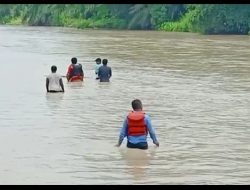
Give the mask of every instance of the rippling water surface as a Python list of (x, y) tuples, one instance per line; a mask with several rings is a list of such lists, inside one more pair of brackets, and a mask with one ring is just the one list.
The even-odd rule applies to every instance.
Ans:
[[(138, 31), (81, 30), (64, 28), (42, 27), (20, 27), (0, 26), (0, 155), (0, 184), (248, 184), (250, 180), (250, 74), (250, 36), (203, 36), (197, 34)], [(155, 147), (149, 137), (149, 150), (127, 150), (125, 140), (120, 148), (115, 147), (124, 117), (131, 108), (131, 101), (135, 98), (141, 99), (144, 105), (144, 110), (150, 115), (160, 144), (159, 148)], [(49, 74), (51, 65), (57, 65), (59, 74), (65, 75), (72, 56), (76, 56), (83, 65), (87, 77), (83, 83), (68, 84), (64, 77), (65, 94), (46, 94), (45, 75)], [(113, 71), (113, 76), (109, 84), (101, 84), (95, 80), (94, 69), (94, 60), (98, 57), (107, 58)]]

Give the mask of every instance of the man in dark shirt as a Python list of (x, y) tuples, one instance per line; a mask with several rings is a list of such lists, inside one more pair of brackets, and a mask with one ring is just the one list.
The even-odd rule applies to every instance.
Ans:
[(98, 75), (100, 79), (100, 82), (109, 82), (110, 77), (112, 76), (112, 72), (111, 67), (107, 66), (108, 61), (107, 59), (103, 59), (103, 62), (102, 60), (103, 65), (99, 68)]

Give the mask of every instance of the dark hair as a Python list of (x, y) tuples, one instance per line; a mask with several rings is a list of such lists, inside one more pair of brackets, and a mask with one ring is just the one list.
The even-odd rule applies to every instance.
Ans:
[(54, 65), (50, 67), (52, 68), (51, 69), (52, 73), (55, 73), (57, 71), (57, 67)]
[(71, 60), (72, 63), (75, 64), (77, 63), (77, 58), (73, 57)]
[(102, 63), (104, 64), (102, 65), (107, 65), (108, 61), (107, 59), (103, 59)]
[(138, 99), (136, 99), (132, 101), (132, 106), (133, 110), (143, 109), (142, 108), (142, 102)]
[(102, 59), (98, 58), (94, 61), (99, 62), (101, 62), (101, 60)]

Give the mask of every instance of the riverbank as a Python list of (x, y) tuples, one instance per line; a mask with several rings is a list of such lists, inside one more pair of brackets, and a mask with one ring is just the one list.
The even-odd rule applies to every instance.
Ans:
[[(111, 27), (105, 27), (107, 26), (103, 23), (105, 22), (96, 22), (92, 23), (92, 22), (86, 20), (74, 19), (68, 19), (68, 21), (67, 22), (53, 25), (48, 25), (50, 26), (61, 27), (65, 27), (81, 29), (107, 29), (114, 30), (112, 29), (119, 30), (129, 30), (125, 27), (118, 27), (112, 26), (112, 23), (110, 22), (111, 23)], [(175, 32), (182, 32), (199, 33), (204, 35), (208, 35), (210, 34), (205, 34), (201, 32), (197, 31), (192, 31), (189, 27), (189, 26), (184, 23), (184, 24), (181, 22), (169, 22), (163, 24), (157, 29), (154, 30), (156, 31)], [(2, 25), (6, 25), (15, 26), (15, 25), (20, 26), (45, 26), (43, 25), (30, 25), (27, 23), (23, 23), (21, 18), (20, 17), (18, 18), (13, 18), (8, 21), (10, 22), (0, 24)], [(250, 31), (246, 34), (237, 34), (240, 35), (249, 35), (250, 37)]]
[(170, 32), (188, 32), (206, 34), (222, 34), (245, 35), (250, 34), (250, 5), (235, 5), (219, 4), (203, 5), (199, 4), (195, 5), (191, 4), (154, 4), (150, 5), (146, 4), (127, 4), (123, 5), (115, 4), (110, 5), (100, 4), (91, 4), (87, 5), (83, 4), (75, 5), (60, 4), (38, 5), (34, 4), (24, 5), (16, 4), (18, 5), (0, 5), (0, 23), (3, 24), (18, 25), (41, 26), (55, 26), (72, 27), (82, 29), (93, 29), (91, 28), (108, 29), (137, 30), (158, 30)]

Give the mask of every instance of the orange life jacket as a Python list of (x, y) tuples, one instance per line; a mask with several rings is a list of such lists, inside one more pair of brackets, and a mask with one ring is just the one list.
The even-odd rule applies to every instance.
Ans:
[(144, 117), (145, 113), (141, 111), (139, 111), (133, 112), (133, 111), (129, 113), (127, 117), (128, 125), (128, 134), (129, 136), (133, 136), (146, 135), (147, 133), (147, 128), (146, 124), (144, 120), (145, 116)]
[(83, 81), (83, 76), (72, 76), (69, 80), (69, 82), (74, 82)]

